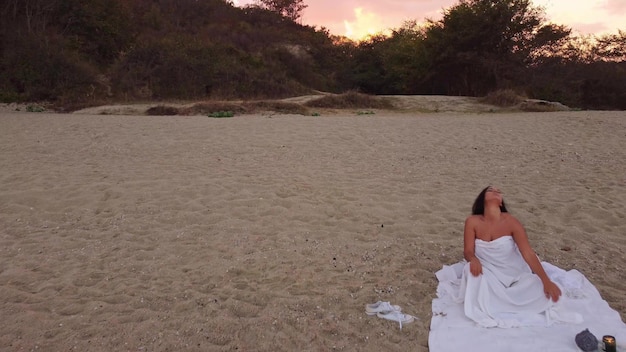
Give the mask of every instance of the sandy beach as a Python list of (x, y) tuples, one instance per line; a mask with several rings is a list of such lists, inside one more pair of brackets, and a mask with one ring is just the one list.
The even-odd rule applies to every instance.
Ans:
[[(581, 270), (625, 320), (626, 309), (626, 112), (478, 113), (404, 113), (379, 111), (369, 116), (348, 112), (326, 116), (246, 115), (223, 119), (200, 116), (143, 116), (33, 113), (4, 110), (0, 115), (0, 351), (427, 351), (431, 306), (437, 284), (434, 272), (462, 259), (463, 223), (477, 194), (490, 183), (501, 187), (508, 210), (521, 220), (539, 257), (563, 268)], [(400, 329), (397, 323), (365, 315), (364, 306), (379, 300), (390, 301), (420, 319)]]

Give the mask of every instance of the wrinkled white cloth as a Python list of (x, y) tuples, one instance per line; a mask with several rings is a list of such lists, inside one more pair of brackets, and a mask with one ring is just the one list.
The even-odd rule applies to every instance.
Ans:
[(464, 304), (465, 315), (480, 325), (486, 327), (511, 327), (545, 325), (549, 325), (555, 322), (565, 322), (578, 323), (582, 322), (582, 317), (574, 312), (565, 312), (560, 305), (545, 297), (542, 283), (539, 277), (533, 273), (521, 255), (512, 236), (504, 236), (489, 242), (478, 239), (475, 242), (475, 254), (482, 264), (482, 274), (474, 277), (469, 270), (469, 263), (464, 263), (462, 274), (458, 281), (453, 279), (443, 283), (443, 289), (447, 290), (455, 302)]
[(469, 264), (464, 261), (449, 266), (445, 265), (435, 274), (438, 280), (437, 297), (432, 302), (432, 315), (429, 337), (429, 352), (448, 352), (465, 350), (521, 352), (532, 351), (578, 351), (574, 339), (576, 334), (587, 328), (600, 340), (604, 334), (616, 336), (619, 351), (626, 347), (626, 327), (619, 314), (604, 301), (595, 287), (577, 270), (566, 271), (546, 262), (541, 263), (550, 279), (561, 288), (562, 296), (556, 304), (544, 297), (542, 282), (531, 272), (510, 235), (490, 242), (476, 241), (476, 254), (483, 266), (483, 275), (474, 278), (469, 271)]

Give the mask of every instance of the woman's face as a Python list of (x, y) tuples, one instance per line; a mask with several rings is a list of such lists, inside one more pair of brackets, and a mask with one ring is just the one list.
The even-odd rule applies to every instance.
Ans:
[(498, 204), (502, 204), (502, 193), (500, 189), (496, 187), (492, 186), (489, 186), (485, 194), (485, 203), (489, 202), (494, 200), (498, 202)]

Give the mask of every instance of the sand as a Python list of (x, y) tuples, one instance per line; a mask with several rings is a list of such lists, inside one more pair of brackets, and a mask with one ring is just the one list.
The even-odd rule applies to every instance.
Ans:
[[(0, 350), (10, 351), (427, 351), (431, 303), (435, 295), (437, 269), (462, 259), (462, 228), (475, 196), (488, 184), (500, 186), (509, 210), (525, 224), (531, 243), (541, 258), (565, 269), (579, 269), (625, 319), (626, 311), (626, 112), (486, 113), (380, 113), (359, 116), (349, 112), (328, 116), (250, 115), (231, 118), (116, 116), (16, 112), (6, 108), (0, 115)], [(397, 323), (365, 315), (364, 304), (389, 300), (420, 319), (400, 329)]]

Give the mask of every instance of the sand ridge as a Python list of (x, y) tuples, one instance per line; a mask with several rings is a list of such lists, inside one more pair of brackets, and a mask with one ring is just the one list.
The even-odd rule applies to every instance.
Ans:
[[(541, 258), (567, 269), (577, 268), (593, 282), (607, 301), (625, 317), (626, 179), (626, 112), (377, 114), (364, 116), (345, 114), (330, 116), (247, 115), (230, 118), (121, 116), (4, 112), (0, 116), (0, 249), (0, 293), (3, 297), (0, 346), (9, 351), (282, 351), (303, 350), (386, 351), (426, 350), (431, 302), (437, 285), (435, 271), (462, 258), (462, 226), (476, 194), (489, 183), (502, 187), (509, 209), (525, 224), (532, 244)], [(364, 305), (379, 300), (391, 301), (421, 319), (399, 330), (396, 323), (364, 315)]]
[[(351, 114), (366, 111), (375, 111), (388, 113), (417, 113), (440, 112), (456, 112), (473, 113), (515, 111), (520, 110), (515, 107), (504, 108), (484, 103), (478, 97), (429, 95), (394, 95), (390, 96), (379, 96), (379, 98), (388, 100), (394, 107), (392, 111), (381, 111), (377, 109), (342, 109), (320, 108), (310, 108), (313, 113), (324, 115)], [(185, 102), (168, 101), (164, 102), (147, 102), (121, 103), (89, 107), (72, 112), (76, 114), (99, 115), (148, 115), (147, 110), (160, 106), (167, 106), (182, 109), (188, 109), (198, 103), (203, 103), (203, 101), (191, 101)], [(331, 93), (318, 92), (314, 94), (274, 100), (267, 100), (267, 102), (299, 104), (303, 105), (310, 101), (320, 98)], [(0, 104), (0, 111), (13, 111), (18, 110), (27, 111), (29, 104)], [(239, 104), (251, 101), (241, 101), (233, 100), (222, 102), (228, 104)], [(267, 110), (264, 115), (273, 115), (277, 113)], [(209, 100), (208, 103), (217, 103), (221, 101)], [(31, 108), (40, 106), (35, 104)]]

